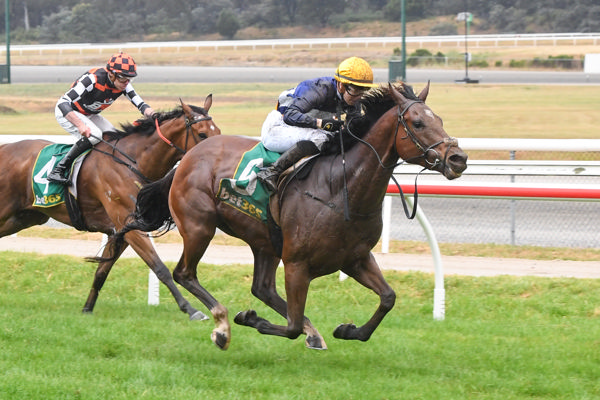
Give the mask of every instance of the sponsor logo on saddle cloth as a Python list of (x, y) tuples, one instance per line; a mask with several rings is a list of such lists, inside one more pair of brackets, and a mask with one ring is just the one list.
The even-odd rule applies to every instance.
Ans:
[(217, 197), (221, 201), (247, 215), (266, 223), (267, 219), (267, 215), (266, 208), (268, 204), (269, 196), (269, 192), (264, 187), (262, 183), (257, 179), (256, 174), (261, 168), (270, 165), (280, 157), (279, 153), (267, 150), (262, 143), (259, 143), (248, 151), (243, 154), (234, 174), (233, 178), (226, 178), (221, 180)]
[[(33, 206), (38, 207), (46, 208), (58, 205), (63, 203), (65, 194), (62, 184), (48, 181), (47, 176), (58, 162), (65, 156), (72, 146), (68, 144), (53, 144), (43, 148), (40, 152), (33, 167), (32, 180), (32, 185), (34, 196)], [(90, 150), (88, 150), (76, 159), (72, 165), (71, 170), (72, 181), (75, 182), (82, 162), (84, 158)], [(70, 192), (77, 199), (76, 185), (68, 187)]]

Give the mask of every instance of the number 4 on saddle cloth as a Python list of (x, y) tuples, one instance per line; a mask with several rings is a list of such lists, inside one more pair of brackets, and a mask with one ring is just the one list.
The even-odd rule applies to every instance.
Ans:
[(220, 182), (219, 189), (217, 193), (219, 200), (245, 214), (266, 223), (267, 219), (267, 207), (270, 193), (257, 178), (256, 174), (261, 168), (269, 166), (280, 157), (280, 153), (267, 150), (262, 143), (259, 143), (250, 150), (244, 153), (235, 171), (233, 178), (223, 179)]
[[(32, 182), (34, 197), (33, 206), (38, 207), (46, 208), (62, 204), (65, 200), (66, 194), (64, 190), (64, 185), (48, 181), (46, 177), (52, 170), (55, 164), (59, 162), (66, 154), (72, 146), (68, 144), (53, 144), (43, 148), (40, 152), (33, 167)], [(91, 150), (91, 149), (82, 154), (73, 162), (70, 173), (72, 177), (72, 181), (75, 182), (82, 162), (85, 157)], [(69, 187), (69, 192), (77, 199), (76, 184)]]

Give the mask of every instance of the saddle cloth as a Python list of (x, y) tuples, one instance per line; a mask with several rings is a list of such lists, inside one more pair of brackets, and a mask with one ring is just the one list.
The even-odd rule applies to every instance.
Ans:
[(265, 223), (267, 222), (267, 207), (270, 193), (257, 178), (256, 173), (263, 167), (269, 166), (280, 157), (279, 153), (267, 150), (260, 142), (251, 149), (243, 154), (232, 178), (225, 178), (220, 181), (217, 198), (226, 204), (249, 216), (259, 220)]
[[(47, 176), (58, 162), (65, 156), (72, 146), (68, 144), (53, 144), (45, 147), (41, 150), (33, 166), (32, 179), (32, 185), (34, 196), (33, 206), (45, 208), (52, 207), (64, 203), (65, 199), (65, 194), (63, 189), (63, 185), (53, 182), (47, 181)], [(76, 182), (81, 165), (85, 157), (91, 150), (88, 150), (76, 159), (71, 167), (71, 176), (72, 182)], [(77, 199), (77, 194), (76, 185), (70, 185), (69, 192)]]

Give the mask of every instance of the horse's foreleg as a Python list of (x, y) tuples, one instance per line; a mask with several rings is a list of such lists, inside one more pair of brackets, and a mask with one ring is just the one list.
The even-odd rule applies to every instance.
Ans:
[(380, 269), (371, 253), (369, 253), (369, 258), (363, 263), (358, 263), (351, 267), (342, 270), (347, 274), (366, 287), (371, 289), (380, 296), (380, 305), (374, 314), (366, 324), (358, 328), (353, 324), (342, 324), (337, 327), (333, 334), (335, 338), (350, 340), (356, 340), (367, 341), (386, 315), (394, 306), (396, 297), (395, 293), (385, 280)]
[(181, 311), (188, 314), (190, 320), (207, 320), (208, 318), (205, 314), (193, 307), (183, 296), (175, 284), (171, 273), (164, 263), (160, 259), (147, 235), (135, 231), (127, 233), (125, 238), (140, 257), (144, 260), (151, 270), (155, 273), (157, 277), (169, 290), (176, 301)]
[(104, 261), (99, 263), (96, 271), (90, 292), (82, 310), (83, 313), (92, 313), (100, 291), (102, 288), (113, 266), (116, 261), (127, 247), (127, 243), (123, 242), (120, 246), (109, 240), (102, 253), (102, 257), (107, 259), (114, 255), (113, 261)]
[(237, 324), (253, 327), (263, 334), (279, 336), (295, 339), (303, 333), (304, 325), (304, 312), (310, 279), (302, 267), (295, 264), (289, 264), (285, 266), (285, 280), (287, 299), (287, 315), (288, 325), (284, 326), (272, 324), (267, 320), (258, 316), (254, 310), (250, 310), (243, 312), (237, 314), (234, 320)]
[[(287, 303), (278, 293), (276, 289), (276, 274), (279, 263), (279, 259), (269, 254), (265, 254), (260, 251), (253, 248), (254, 258), (254, 270), (252, 286), (252, 294), (281, 315), (282, 317), (287, 318)], [(323, 350), (327, 349), (326, 343), (322, 336), (305, 315), (303, 321), (303, 331), (306, 335), (305, 345), (309, 348)]]

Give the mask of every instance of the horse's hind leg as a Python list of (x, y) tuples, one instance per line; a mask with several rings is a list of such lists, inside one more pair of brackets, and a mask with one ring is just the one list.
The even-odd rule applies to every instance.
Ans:
[(358, 328), (353, 324), (342, 324), (337, 327), (334, 332), (334, 337), (341, 339), (367, 341), (386, 315), (394, 306), (396, 297), (395, 293), (385, 280), (380, 269), (371, 253), (369, 253), (369, 258), (363, 263), (357, 263), (350, 268), (344, 268), (343, 271), (364, 286), (371, 289), (380, 296), (380, 305), (374, 314), (366, 324)]
[[(225, 351), (229, 346), (231, 338), (231, 330), (228, 318), (228, 312), (227, 308), (214, 298), (199, 282), (197, 276), (197, 266), (202, 256), (206, 250), (215, 232), (214, 224), (212, 224), (210, 218), (199, 219), (198, 217), (190, 217), (189, 214), (185, 221), (178, 221), (179, 231), (183, 238), (184, 247), (182, 255), (176, 267), (173, 271), (173, 277), (177, 283), (181, 285), (202, 302), (210, 311), (213, 316), (214, 320), (216, 326), (211, 335), (211, 339), (216, 346)], [(201, 226), (194, 226), (196, 221), (205, 221)], [(190, 224), (186, 229), (186, 222)]]
[(127, 247), (126, 241), (119, 245), (109, 238), (107, 244), (103, 250), (102, 255), (102, 259), (108, 259), (114, 255), (114, 259), (112, 260), (99, 262), (94, 278), (92, 286), (86, 302), (83, 307), (82, 312), (91, 314), (92, 313), (100, 292), (113, 266), (116, 261)]
[(169, 270), (166, 266), (160, 259), (147, 235), (136, 232), (131, 232), (126, 235), (126, 239), (139, 256), (144, 260), (151, 270), (155, 273), (158, 278), (170, 291), (177, 303), (181, 311), (189, 315), (190, 320), (207, 320), (208, 318), (205, 314), (193, 307), (183, 296), (177, 287)]
[[(258, 249), (252, 248), (254, 255), (254, 272), (251, 293), (285, 318), (287, 318), (287, 303), (278, 293), (276, 289), (276, 274), (279, 263), (279, 259)], [(325, 341), (321, 335), (308, 318), (304, 316), (303, 330), (306, 335), (305, 346), (311, 349), (326, 350), (327, 346)], [(236, 317), (234, 321), (238, 322)]]

